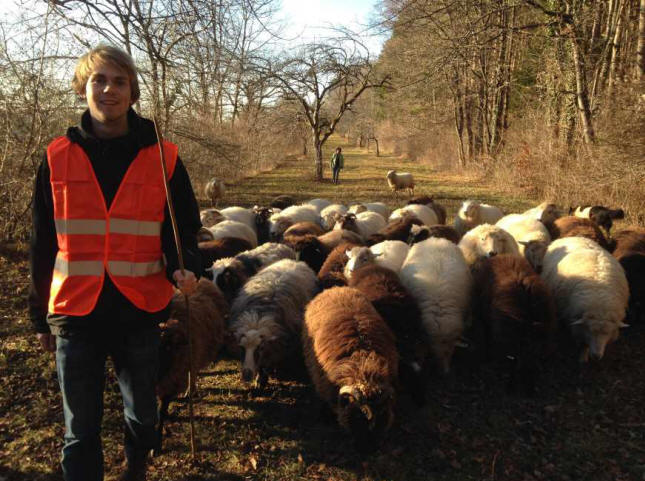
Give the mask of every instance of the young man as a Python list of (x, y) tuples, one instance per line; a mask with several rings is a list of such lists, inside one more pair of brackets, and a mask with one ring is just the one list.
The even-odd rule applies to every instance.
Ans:
[(338, 184), (338, 178), (340, 170), (344, 168), (344, 160), (341, 147), (337, 147), (331, 159), (332, 181), (334, 184)]
[(130, 106), (140, 98), (136, 69), (132, 57), (117, 48), (103, 45), (92, 50), (79, 59), (72, 84), (74, 89), (88, 104), (79, 126), (69, 128), (66, 135), (52, 140), (37, 174), (34, 192), (31, 249), (31, 268), (30, 315), (42, 348), (55, 353), (64, 409), (65, 427), (62, 467), (65, 481), (101, 481), (103, 477), (103, 459), (100, 438), (106, 357), (112, 358), (123, 400), (126, 468), (120, 480), (144, 480), (148, 455), (155, 442), (157, 415), (155, 388), (158, 369), (159, 323), (167, 319), (169, 302), (173, 293), (172, 281), (187, 294), (195, 288), (195, 273), (201, 270), (196, 238), (200, 224), (198, 208), (187, 173), (177, 154), (177, 147), (166, 141), (164, 147), (170, 187), (176, 209), (186, 271), (179, 271), (175, 244), (166, 202), (157, 140), (152, 122), (137, 115)]

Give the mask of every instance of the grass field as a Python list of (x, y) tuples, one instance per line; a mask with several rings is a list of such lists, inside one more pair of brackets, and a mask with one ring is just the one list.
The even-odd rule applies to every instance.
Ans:
[[(223, 360), (199, 375), (196, 405), (197, 461), (191, 462), (188, 438), (187, 404), (183, 399), (171, 405), (171, 419), (164, 453), (152, 461), (149, 480), (299, 480), (426, 481), (496, 480), (611, 481), (645, 480), (645, 377), (642, 370), (645, 347), (645, 330), (643, 325), (626, 329), (601, 362), (579, 369), (571, 353), (563, 352), (547, 367), (535, 398), (508, 396), (502, 375), (490, 366), (474, 371), (458, 352), (452, 378), (432, 381), (427, 405), (419, 409), (403, 395), (397, 407), (397, 421), (380, 451), (363, 459), (355, 453), (349, 440), (335, 425), (320, 421), (312, 388), (304, 383), (271, 381), (264, 393), (252, 393), (241, 381), (236, 361)], [(60, 479), (59, 456), (63, 433), (61, 402), (52, 355), (40, 353), (26, 314), (28, 271), (24, 248), (2, 248), (0, 258), (0, 480), (42, 481)], [(500, 206), (507, 211), (517, 211), (536, 204), (535, 200), (507, 198), (480, 179), (464, 177), (386, 156), (377, 158), (357, 148), (344, 148), (346, 169), (340, 174), (341, 185), (312, 182), (310, 162), (289, 158), (281, 162), (276, 169), (229, 186), (226, 205), (262, 205), (278, 194), (293, 194), (300, 200), (323, 197), (344, 202), (382, 200), (395, 207), (404, 203), (404, 198), (395, 200), (386, 189), (385, 172), (390, 168), (414, 172), (420, 193), (430, 194), (447, 207), (451, 218), (463, 198), (477, 198)], [(107, 473), (116, 473), (121, 460), (122, 412), (117, 384), (110, 375), (106, 388), (103, 438)], [(333, 143), (325, 157), (325, 176), (329, 178), (328, 161)]]

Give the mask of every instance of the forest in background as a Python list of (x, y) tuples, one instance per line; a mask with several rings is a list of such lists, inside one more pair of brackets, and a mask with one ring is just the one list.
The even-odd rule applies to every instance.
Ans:
[(627, 223), (645, 225), (645, 88), (645, 0), (383, 0), (370, 31), (390, 34), (378, 59), (371, 56), (363, 38), (341, 26), (312, 42), (283, 39), (278, 0), (58, 0), (50, 2), (23, 0), (18, 13), (3, 17), (0, 27), (0, 240), (24, 240), (28, 235), (32, 182), (47, 143), (75, 122), (85, 105), (71, 93), (70, 82), (77, 56), (102, 41), (129, 50), (139, 65), (143, 99), (136, 107), (146, 116), (155, 112), (168, 138), (177, 142), (197, 190), (213, 175), (232, 183), (239, 175), (253, 175), (269, 169), (290, 153), (312, 161), (314, 177), (322, 177), (322, 146), (334, 132), (399, 155), (401, 159), (430, 163), (437, 168), (471, 170), (521, 196), (537, 200), (548, 199), (564, 204), (591, 203), (619, 205), (627, 211)]

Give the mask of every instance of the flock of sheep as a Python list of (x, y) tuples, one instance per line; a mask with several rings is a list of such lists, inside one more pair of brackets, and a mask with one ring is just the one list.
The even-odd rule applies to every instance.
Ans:
[[(429, 372), (448, 373), (454, 350), (468, 344), (482, 362), (508, 358), (515, 360), (509, 377), (512, 388), (531, 393), (540, 361), (550, 355), (559, 324), (579, 346), (581, 360), (602, 358), (607, 344), (617, 339), (627, 313), (632, 321), (642, 321), (645, 262), (645, 229), (630, 229), (610, 235), (613, 219), (622, 217), (622, 211), (598, 206), (576, 210), (564, 217), (555, 205), (546, 203), (522, 213), (505, 215), (499, 208), (474, 201), (464, 201), (452, 226), (446, 225), (446, 209), (429, 197), (418, 197), (393, 212), (381, 201), (347, 206), (317, 198), (298, 205), (289, 196), (278, 196), (268, 207), (208, 209), (201, 212), (200, 250), (207, 268), (195, 294), (189, 296), (194, 367), (202, 369), (224, 350), (241, 360), (241, 379), (266, 389), (269, 378), (280, 378), (297, 366), (304, 366), (322, 402), (352, 436), (359, 451), (375, 450), (392, 423), (397, 392), (406, 391), (417, 403), (423, 403)], [(158, 389), (164, 417), (169, 401), (186, 389), (188, 365), (186, 314), (182, 296), (173, 299), (171, 320), (162, 325), (162, 378)]]

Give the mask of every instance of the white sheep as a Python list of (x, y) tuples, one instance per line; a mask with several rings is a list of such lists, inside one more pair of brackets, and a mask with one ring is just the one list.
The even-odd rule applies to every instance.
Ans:
[(446, 239), (438, 238), (430, 238), (412, 245), (399, 273), (402, 283), (418, 303), (422, 313), (423, 324), (431, 339), (432, 350), (439, 365), (446, 374), (449, 370), (450, 363), (454, 348), (464, 328), (464, 321), (469, 309), (472, 278), (468, 266), (460, 249), (453, 243)]
[(351, 214), (349, 213), (341, 217), (334, 226), (334, 230), (344, 229), (352, 231), (357, 233), (365, 239), (371, 235), (377, 232), (386, 225), (386, 221), (379, 213), (368, 211), (357, 214)]
[(389, 218), (390, 221), (403, 217), (404, 213), (409, 213), (425, 225), (429, 226), (439, 224), (438, 218), (434, 210), (426, 205), (416, 204), (410, 204), (393, 211)]
[(548, 230), (542, 222), (532, 217), (521, 214), (509, 214), (498, 221), (496, 225), (511, 234), (517, 243), (520, 255), (524, 256), (534, 268), (538, 273), (542, 264), (541, 259), (547, 247), (551, 241), (551, 237)]
[(204, 191), (206, 198), (210, 200), (213, 207), (215, 207), (220, 198), (224, 196), (226, 190), (225, 185), (223, 181), (216, 178), (212, 178), (205, 184)]
[(211, 227), (216, 224), (226, 219), (219, 210), (212, 208), (208, 208), (210, 209), (205, 209), (200, 211), (200, 220), (203, 226), (207, 228)]
[(463, 202), (461, 207), (456, 215), (454, 224), (455, 228), (462, 236), (468, 231), (481, 224), (494, 224), (505, 215), (498, 207), (470, 200)]
[(256, 221), (256, 216), (255, 212), (251, 209), (246, 208), (237, 206), (232, 206), (220, 210), (220, 212), (226, 219), (234, 221), (241, 222), (247, 225), (257, 234)]
[(348, 210), (348, 212), (357, 214), (366, 211), (370, 211), (378, 213), (384, 217), (384, 219), (388, 219), (390, 213), (390, 209), (385, 203), (381, 202), (366, 202), (352, 205)]
[(364, 265), (370, 263), (374, 263), (398, 273), (409, 251), (409, 246), (404, 242), (396, 240), (387, 240), (369, 247), (355, 247), (345, 252), (349, 260), (345, 266), (344, 274), (347, 279), (351, 279), (352, 273)]
[(579, 360), (586, 361), (590, 356), (595, 359), (601, 359), (608, 344), (618, 338), (620, 328), (625, 327), (624, 321), (629, 295), (629, 287), (624, 271), (620, 264), (614, 257), (592, 240), (581, 237), (567, 237), (558, 239), (551, 243), (545, 255), (542, 277), (550, 289), (556, 301), (558, 318), (567, 323), (575, 340), (584, 346)]
[(333, 203), (332, 202), (326, 199), (319, 198), (315, 198), (305, 202), (301, 205), (310, 205), (314, 206), (317, 210), (319, 214), (320, 214), (323, 209), (331, 205)]
[(510, 234), (500, 227), (488, 224), (482, 224), (469, 231), (463, 236), (458, 245), (462, 252), (467, 263), (472, 266), (477, 260), (505, 253), (508, 254), (519, 255), (519, 249), (516, 241)]
[(539, 205), (533, 208), (529, 209), (522, 213), (522, 215), (541, 221), (543, 224), (547, 225), (552, 223), (562, 215), (556, 204), (550, 203), (545, 201)]
[(250, 243), (252, 247), (257, 247), (258, 243), (257, 236), (254, 230), (250, 228), (247, 224), (237, 221), (227, 220), (219, 223), (213, 226), (209, 229), (213, 234), (214, 239), (218, 239), (228, 237), (238, 238), (246, 240)]
[(312, 205), (297, 205), (288, 207), (279, 213), (273, 214), (270, 218), (269, 236), (271, 241), (279, 241), (286, 229), (295, 223), (300, 222), (312, 222), (321, 225), (321, 221), (319, 213), (316, 207)]
[(413, 175), (410, 173), (398, 173), (394, 170), (390, 170), (386, 175), (388, 185), (394, 194), (396, 195), (397, 191), (402, 190), (407, 190), (411, 197), (414, 193), (415, 185)]
[(300, 339), (305, 307), (318, 291), (316, 275), (305, 263), (287, 259), (283, 259), (263, 269), (249, 280), (240, 290), (231, 306), (229, 327), (242, 352), (242, 377), (244, 381), (258, 380), (260, 387), (267, 383), (269, 374), (278, 373), (296, 358), (301, 358), (301, 344)]
[(347, 213), (348, 209), (345, 205), (341, 204), (332, 204), (320, 210), (320, 214), (322, 226), (325, 230), (331, 230), (335, 224), (338, 218)]

